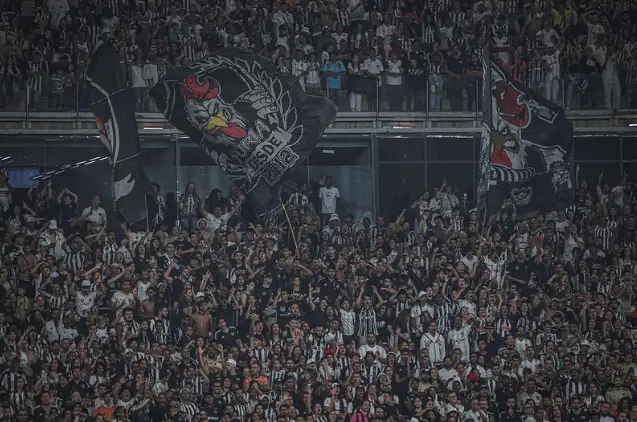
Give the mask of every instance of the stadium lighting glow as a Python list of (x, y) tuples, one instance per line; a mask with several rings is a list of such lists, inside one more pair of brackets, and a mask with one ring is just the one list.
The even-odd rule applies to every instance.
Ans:
[(46, 180), (54, 176), (59, 175), (67, 171), (96, 163), (100, 161), (108, 160), (108, 157), (98, 156), (72, 164), (64, 164), (57, 167), (44, 173), (39, 174), (31, 178), (31, 180)]

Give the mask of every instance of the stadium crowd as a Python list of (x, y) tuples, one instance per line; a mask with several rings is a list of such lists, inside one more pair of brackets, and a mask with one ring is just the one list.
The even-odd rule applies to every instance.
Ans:
[(516, 223), (508, 221), (486, 226), (447, 182), (425, 193), (394, 218), (359, 219), (339, 213), (340, 192), (329, 175), (316, 193), (303, 186), (284, 199), (285, 209), (267, 221), (246, 221), (244, 198), (237, 191), (200, 193), (191, 182), (177, 201), (156, 187), (148, 202), (153, 219), (139, 227), (124, 224), (111, 201), (102, 204), (99, 197), (81, 198), (49, 180), (28, 190), (12, 189), (5, 170), (0, 173), (0, 254), (0, 420), (26, 422), (129, 421), (133, 422), (234, 421), (300, 422), (461, 421), (637, 421), (636, 299), (637, 250), (635, 240), (637, 206), (625, 177), (618, 186), (608, 186), (601, 174), (597, 181), (577, 180), (576, 202), (567, 209)]
[(463, 111), (474, 110), (480, 101), (481, 59), (486, 39), (501, 51), (493, 55), (517, 78), (567, 108), (635, 108), (637, 80), (637, 37), (634, 32), (637, 7), (633, 0), (593, 0), (576, 3), (570, 0), (505, 0), (469, 1), (345, 0), (264, 2), (260, 0), (135, 0), (28, 0), (3, 2), (0, 6), (0, 66), (2, 103), (7, 110), (23, 110), (26, 105), (35, 110), (72, 110), (89, 107), (90, 96), (83, 80), (90, 55), (107, 36), (118, 45), (122, 65), (127, 67), (131, 86), (136, 90), (138, 111), (156, 111), (147, 92), (171, 66), (187, 64), (223, 47), (247, 48), (271, 58), (277, 69), (300, 77), (309, 92), (321, 92), (333, 98), (342, 110), (357, 111)]

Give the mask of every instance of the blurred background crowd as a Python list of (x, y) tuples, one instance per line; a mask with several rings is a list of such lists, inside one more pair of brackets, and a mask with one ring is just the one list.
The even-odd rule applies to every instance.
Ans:
[(89, 107), (90, 95), (85, 88), (85, 70), (91, 54), (104, 39), (111, 38), (118, 46), (121, 64), (128, 69), (129, 82), (136, 92), (138, 111), (156, 111), (146, 93), (171, 66), (187, 64), (224, 47), (247, 48), (271, 58), (277, 69), (298, 76), (309, 92), (328, 94), (345, 111), (471, 111), (480, 106), (481, 59), (486, 39), (492, 39), (501, 66), (510, 70), (514, 77), (567, 108), (617, 109), (634, 107), (637, 82), (635, 2), (607, 0), (574, 3), (569, 0), (504, 1), (302, 0), (275, 2), (259, 0), (85, 0), (4, 1), (0, 7), (1, 100), (5, 110), (72, 110)]

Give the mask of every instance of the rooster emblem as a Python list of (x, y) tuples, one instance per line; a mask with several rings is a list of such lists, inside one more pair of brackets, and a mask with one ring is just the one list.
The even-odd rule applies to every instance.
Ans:
[(528, 126), (531, 118), (529, 107), (524, 101), (523, 94), (507, 81), (503, 80), (499, 80), (493, 84), (493, 95), (499, 114), (505, 121), (514, 126), (520, 128), (524, 128)]
[(242, 115), (238, 113), (234, 106), (223, 99), (221, 95), (221, 87), (215, 79), (208, 77), (201, 80), (196, 74), (185, 79), (180, 88), (186, 103), (185, 108), (190, 123), (201, 131), (208, 140), (230, 146), (234, 146), (247, 136), (247, 121)]

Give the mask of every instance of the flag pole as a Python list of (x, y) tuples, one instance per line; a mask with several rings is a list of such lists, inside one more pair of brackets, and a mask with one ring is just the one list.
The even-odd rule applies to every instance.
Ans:
[(477, 191), (477, 202), (478, 210), (483, 213), (483, 230), (488, 212), (488, 208), (489, 170), (492, 146), (491, 139), (492, 111), (492, 95), (491, 91), (492, 83), (491, 48), (491, 37), (489, 36), (486, 40), (483, 50), (483, 55), (482, 59), (483, 63), (482, 92), (483, 101), (482, 102), (482, 123), (479, 165), (479, 175)]
[(283, 202), (281, 198), (279, 198), (284, 213), (289, 226), (289, 229), (292, 235), (293, 240), (295, 245), (295, 254), (298, 258), (299, 254), (299, 250), (297, 241), (293, 226), (284, 203)]

